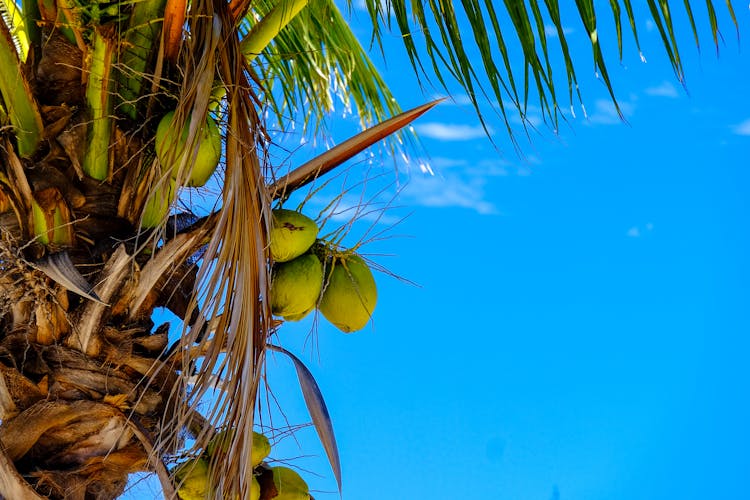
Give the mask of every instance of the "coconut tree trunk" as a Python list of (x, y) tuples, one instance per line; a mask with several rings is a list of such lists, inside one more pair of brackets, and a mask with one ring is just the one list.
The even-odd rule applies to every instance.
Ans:
[[(35, 244), (3, 227), (0, 242), (0, 440), (2, 452), (0, 459), (0, 496), (7, 498), (34, 498), (34, 493), (51, 498), (114, 498), (123, 492), (129, 473), (150, 470), (165, 471), (159, 457), (152, 454), (155, 439), (170, 432), (170, 405), (180, 400), (183, 388), (178, 384), (181, 361), (167, 355), (169, 325), (155, 326), (150, 319), (155, 306), (169, 306), (179, 314), (184, 314), (195, 270), (186, 264), (174, 264), (192, 252), (206, 233), (199, 226), (166, 242), (152, 260), (138, 259), (131, 240), (121, 243), (109, 236), (96, 239), (96, 246), (84, 245), (55, 253), (35, 252)], [(117, 219), (115, 207), (90, 201), (96, 197), (107, 198), (109, 188), (86, 190), (82, 184), (83, 206), (96, 207), (96, 216)], [(7, 157), (13, 150), (6, 150), (5, 163), (19, 160)], [(80, 287), (67, 281), (84, 278)], [(108, 227), (128, 227), (127, 220)], [(90, 291), (84, 283), (96, 284)]]
[[(192, 218), (163, 232), (171, 199), (157, 189), (170, 179), (155, 158), (152, 141), (158, 117), (177, 104), (162, 92), (179, 84), (156, 84), (158, 65), (170, 79), (179, 73), (177, 62), (166, 68), (156, 50), (164, 1), (158, 0), (125, 6), (116, 14), (66, 9), (63, 2), (40, 3), (41, 11), (30, 18), (42, 31), (25, 40), (30, 48), (26, 54), (6, 24), (0, 21), (0, 125), (0, 391), (0, 498), (110, 499), (121, 495), (132, 472), (158, 471), (167, 495), (174, 495), (162, 457), (180, 445), (171, 416), (186, 392), (179, 378), (185, 367), (178, 354), (169, 355), (169, 325), (154, 325), (151, 318), (155, 307), (167, 307), (186, 320), (197, 269), (190, 259), (206, 241), (214, 220)], [(140, 223), (150, 209), (153, 222), (144, 228)], [(163, 203), (148, 204), (153, 197), (163, 197)]]
[(32, 497), (30, 487), (40, 495), (51, 498), (114, 498), (123, 492), (129, 473), (163, 468), (152, 462), (160, 458), (149, 455), (153, 448), (153, 437), (163, 434), (170, 403), (179, 389), (174, 364), (164, 354), (167, 344), (167, 325), (154, 328), (149, 318), (151, 303), (144, 306), (137, 315), (129, 314), (127, 308), (103, 305), (132, 303), (138, 277), (125, 245), (118, 245), (98, 262), (94, 259), (78, 263), (94, 269), (90, 275), (98, 284), (93, 291), (102, 303), (75, 295), (48, 277), (42, 269), (52, 269), (47, 261), (31, 262), (20, 257), (7, 233), (2, 248), (3, 271), (0, 290), (3, 301), (0, 341), (0, 437), (3, 455), (0, 465), (5, 483), (0, 483), (0, 494), (6, 498)]

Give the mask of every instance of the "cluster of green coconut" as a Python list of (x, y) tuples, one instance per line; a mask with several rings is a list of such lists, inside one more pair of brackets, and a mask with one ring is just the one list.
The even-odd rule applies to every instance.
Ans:
[[(308, 486), (301, 476), (291, 468), (280, 466), (268, 466), (263, 462), (272, 450), (267, 436), (257, 432), (253, 432), (251, 459), (253, 470), (249, 500), (269, 499), (278, 500), (312, 500)], [(178, 490), (177, 492), (181, 500), (205, 500), (214, 498), (213, 491), (210, 482), (210, 468), (212, 463), (221, 463), (228, 450), (229, 442), (234, 436), (234, 430), (225, 430), (214, 436), (201, 456), (184, 462), (174, 469), (173, 473)]]
[[(319, 229), (314, 220), (296, 211), (277, 209), (273, 211), (273, 225), (270, 237), (271, 256), (274, 263), (270, 299), (273, 313), (289, 321), (301, 320), (316, 308), (336, 327), (347, 333), (362, 329), (370, 319), (377, 300), (377, 290), (371, 270), (363, 259), (353, 251), (339, 251), (317, 238)], [(156, 155), (165, 172), (169, 171), (170, 179), (156, 190), (146, 203), (141, 223), (144, 228), (156, 227), (164, 218), (177, 195), (175, 182), (181, 167), (188, 160), (184, 157), (193, 149), (188, 148), (189, 122), (179, 131), (174, 127), (175, 111), (166, 114), (159, 122), (155, 138)], [(221, 155), (221, 134), (215, 121), (209, 117), (199, 131), (193, 164), (186, 186), (199, 187), (205, 184), (217, 168)]]
[[(172, 202), (176, 199), (177, 191), (175, 182), (181, 165), (187, 161), (186, 156), (192, 150), (186, 147), (189, 133), (189, 121), (179, 133), (174, 126), (175, 111), (171, 111), (162, 117), (157, 127), (155, 138), (155, 148), (157, 157), (163, 169), (170, 169), (170, 181), (159, 187), (148, 200), (142, 218), (142, 228), (152, 228), (159, 224), (166, 216)], [(187, 181), (186, 185), (192, 187), (200, 187), (205, 185), (216, 169), (220, 161), (222, 144), (220, 131), (217, 124), (212, 118), (208, 117), (198, 133), (197, 144), (193, 166)]]
[(277, 209), (273, 211), (273, 222), (270, 238), (270, 249), (273, 262), (270, 300), (273, 314), (290, 321), (301, 320), (316, 308), (334, 325), (343, 332), (347, 333), (363, 329), (369, 321), (377, 301), (377, 289), (371, 270), (364, 260), (353, 251), (338, 251), (317, 238), (319, 229), (314, 220), (296, 211)]

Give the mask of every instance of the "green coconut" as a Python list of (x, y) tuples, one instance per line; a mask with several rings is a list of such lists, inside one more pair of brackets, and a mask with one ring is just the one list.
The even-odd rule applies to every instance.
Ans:
[(314, 220), (298, 212), (284, 209), (277, 209), (272, 211), (272, 225), (270, 237), (270, 247), (272, 259), (277, 262), (287, 262), (305, 253), (313, 244), (316, 240), (319, 229)]
[[(270, 442), (266, 436), (260, 433), (253, 431), (251, 458), (251, 462), (253, 469), (257, 466), (270, 454), (271, 448)], [(220, 432), (215, 435), (207, 445), (206, 452), (210, 457), (216, 454), (227, 454), (231, 440), (235, 437), (235, 429), (228, 429)]]
[(288, 315), (283, 317), (285, 321), (290, 321), (295, 322), (300, 321), (306, 317), (315, 307), (314, 304), (312, 307), (299, 314), (294, 314)]
[(168, 214), (170, 206), (176, 197), (177, 190), (175, 179), (170, 179), (169, 183), (163, 183), (158, 186), (155, 192), (149, 195), (145, 206), (141, 223), (141, 227), (148, 229), (153, 228), (163, 221)]
[(318, 306), (323, 316), (343, 332), (348, 333), (362, 329), (369, 321), (377, 301), (377, 291), (375, 281), (370, 269), (363, 259), (355, 253), (334, 256)]
[(273, 479), (277, 492), (277, 496), (273, 497), (276, 500), (310, 500), (309, 488), (307, 484), (297, 472), (288, 467), (278, 466), (270, 469), (273, 474)]
[(258, 480), (254, 475), (251, 482), (250, 496), (250, 500), (259, 500), (261, 495), (261, 489), (260, 484)]
[(209, 467), (208, 462), (202, 458), (195, 458), (187, 461), (181, 464), (174, 470), (175, 484), (178, 488), (177, 492), (181, 500), (203, 500), (209, 497), (210, 488)]
[(274, 265), (270, 290), (270, 301), (273, 314), (280, 316), (289, 321), (296, 321), (300, 320), (315, 308), (320, 294), (323, 282), (323, 272), (322, 265), (317, 256), (311, 253), (307, 253), (287, 262), (279, 263)]
[[(215, 121), (208, 116), (204, 126), (199, 132), (198, 139), (198, 148), (194, 164), (187, 185), (195, 187), (203, 186), (215, 171), (221, 156), (221, 134)], [(173, 111), (166, 114), (158, 124), (155, 138), (156, 152), (159, 160), (163, 167), (171, 169), (171, 174), (174, 179), (177, 175), (181, 164), (186, 153), (186, 145), (189, 133), (189, 121), (185, 125), (179, 138), (173, 124), (175, 112)]]

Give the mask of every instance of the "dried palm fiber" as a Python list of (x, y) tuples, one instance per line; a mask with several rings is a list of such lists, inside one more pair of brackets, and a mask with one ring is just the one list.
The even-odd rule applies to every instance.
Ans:
[[(261, 126), (256, 115), (252, 89), (246, 77), (248, 69), (239, 49), (239, 38), (225, 3), (202, 0), (191, 4), (188, 20), (192, 36), (183, 44), (184, 58), (195, 62), (187, 65), (176, 118), (176, 127), (190, 115), (194, 121), (206, 114), (214, 77), (218, 76), (227, 91), (224, 183), (222, 189), (222, 208), (214, 220), (213, 234), (203, 254), (196, 293), (185, 317), (190, 317), (195, 309), (200, 309), (197, 321), (183, 332), (182, 349), (188, 349), (197, 339), (198, 333), (207, 328), (213, 332), (212, 336), (199, 339), (199, 351), (203, 353), (192, 389), (184, 400), (188, 377), (195, 367), (195, 360), (180, 355), (183, 384), (171, 397), (184, 401), (173, 415), (169, 415), (172, 432), (158, 447), (169, 448), (169, 441), (177, 439), (180, 428), (190, 427), (200, 401), (203, 410), (206, 396), (212, 391), (217, 375), (222, 381), (222, 391), (205, 412), (207, 428), (228, 427), (238, 429), (221, 468), (214, 468), (212, 484), (223, 497), (246, 497), (249, 493), (251, 472), (252, 424), (266, 338), (270, 329), (270, 312), (266, 299), (269, 281), (265, 247), (270, 215), (270, 205), (257, 148)], [(208, 435), (197, 435), (196, 447), (204, 445)], [(181, 177), (187, 173), (181, 168)]]

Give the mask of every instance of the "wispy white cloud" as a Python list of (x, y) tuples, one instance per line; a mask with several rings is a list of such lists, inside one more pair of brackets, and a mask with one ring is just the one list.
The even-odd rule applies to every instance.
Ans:
[(444, 103), (445, 104), (450, 104), (460, 106), (467, 106), (472, 104), (471, 98), (465, 94), (458, 94), (454, 95), (450, 95)]
[(528, 111), (524, 116), (520, 116), (514, 112), (510, 116), (510, 122), (519, 125), (526, 125), (534, 128), (538, 128), (544, 124), (544, 120), (542, 116), (541, 111), (539, 112)]
[(328, 230), (347, 223), (354, 219), (372, 224), (394, 225), (400, 220), (400, 216), (393, 212), (391, 200), (386, 199), (386, 192), (375, 199), (364, 199), (353, 193), (344, 193), (332, 206), (327, 205), (328, 200), (324, 202), (325, 197), (313, 197), (308, 200), (305, 206), (310, 214), (314, 214), (319, 211), (329, 218), (332, 225)]
[[(546, 24), (544, 27), (545, 36), (550, 37), (558, 37), (558, 30), (554, 25)], [(575, 30), (572, 28), (563, 25), (563, 34), (566, 35), (572, 34)]]
[(628, 229), (627, 233), (626, 233), (628, 237), (634, 238), (638, 238), (644, 235), (645, 233), (650, 232), (654, 229), (654, 223), (649, 222), (644, 225), (643, 231), (640, 226), (634, 226)]
[(425, 137), (447, 141), (464, 141), (482, 138), (486, 136), (485, 130), (479, 125), (474, 126), (470, 125), (436, 122), (428, 122), (415, 125), (415, 128), (418, 134)]
[(484, 159), (474, 163), (467, 171), (467, 173), (475, 177), (505, 177), (511, 175), (515, 169), (513, 164), (500, 158), (496, 159)]
[(645, 89), (645, 93), (650, 96), (673, 98), (679, 97), (679, 94), (676, 88), (671, 82), (667, 81), (663, 81), (662, 83), (656, 86), (647, 88)]
[(740, 123), (733, 126), (732, 129), (734, 134), (739, 135), (746, 136), (750, 136), (750, 118)]
[[(494, 151), (482, 153), (483, 149), (479, 146), (469, 155), (464, 145), (452, 146), (439, 156), (419, 159), (415, 164), (418, 168), (405, 173), (406, 178), (399, 177), (398, 205), (444, 208), (452, 207), (470, 210), (478, 214), (489, 215), (502, 213), (487, 192), (489, 186), (497, 182), (497, 178), (513, 176), (522, 177), (531, 175), (533, 165), (540, 163), (539, 159), (534, 155), (521, 159), (516, 157), (506, 158)], [(415, 124), (414, 128), (420, 136), (455, 144), (459, 141), (485, 140), (486, 132), (480, 125), (465, 124), (436, 121)]]
[(524, 160), (510, 161), (500, 158), (488, 158), (480, 160), (474, 164), (472, 168), (467, 170), (470, 174), (480, 177), (488, 177), (523, 176), (527, 176), (531, 174), (531, 166), (541, 164), (541, 161), (534, 155), (529, 155)]
[(484, 189), (484, 180), (475, 178), (471, 179), (465, 179), (457, 175), (439, 176), (413, 175), (400, 194), (412, 203), (428, 207), (460, 207), (470, 209), (480, 214), (495, 214), (499, 213), (494, 204), (486, 200)]
[(422, 168), (422, 172), (431, 172), (437, 175), (453, 174), (468, 178), (486, 179), (492, 177), (502, 177), (515, 175), (520, 176), (527, 176), (531, 174), (531, 166), (541, 164), (539, 158), (534, 155), (530, 155), (521, 160), (511, 161), (499, 156), (469, 161), (463, 158), (441, 157), (436, 157), (424, 162), (429, 168)]
[(651, 32), (655, 30), (656, 28), (656, 26), (653, 20), (649, 19), (645, 21), (646, 30), (650, 32)]
[[(600, 99), (594, 102), (594, 111), (588, 117), (588, 122), (592, 124), (614, 125), (622, 123), (622, 120), (617, 111), (617, 109), (612, 101), (604, 99)], [(633, 103), (625, 101), (619, 101), (620, 110), (626, 118), (633, 115), (635, 107)]]
[(434, 169), (439, 171), (443, 169), (447, 169), (457, 167), (464, 167), (468, 165), (468, 161), (462, 158), (442, 157), (432, 157), (429, 162), (431, 166)]
[(450, 157), (444, 156), (432, 158), (426, 163), (429, 167), (422, 172), (434, 172), (434, 175), (411, 173), (399, 196), (408, 205), (417, 205), (429, 207), (459, 207), (469, 209), (481, 214), (497, 214), (502, 213), (489, 198), (485, 191), (485, 186), (495, 182), (495, 178), (513, 176), (523, 177), (531, 175), (533, 166), (542, 163), (536, 156), (530, 155), (522, 160), (518, 159), (510, 160), (498, 155), (470, 160), (459, 157)]

